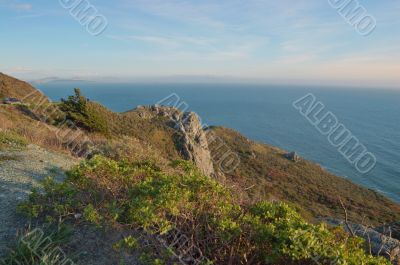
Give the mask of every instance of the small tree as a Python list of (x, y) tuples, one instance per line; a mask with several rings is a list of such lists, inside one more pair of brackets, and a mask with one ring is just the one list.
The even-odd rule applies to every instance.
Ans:
[(72, 114), (70, 113), (85, 115), (87, 110), (86, 108), (87, 102), (88, 101), (82, 94), (80, 89), (75, 87), (74, 91), (75, 95), (69, 96), (67, 100), (63, 99), (61, 99), (62, 103), (61, 107), (63, 111), (67, 112), (67, 114)]
[(60, 109), (66, 114), (66, 118), (74, 122), (76, 126), (82, 128), (91, 132), (99, 132), (107, 134), (108, 130), (107, 122), (91, 105), (88, 100), (81, 92), (80, 88), (74, 88), (74, 95), (70, 96), (66, 99), (62, 99), (62, 104), (61, 102)]

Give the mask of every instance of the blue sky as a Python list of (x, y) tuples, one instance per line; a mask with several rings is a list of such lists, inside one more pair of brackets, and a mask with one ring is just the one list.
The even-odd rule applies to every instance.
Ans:
[(159, 78), (177, 79), (193, 78), (258, 81), (262, 82), (315, 83), (329, 84), (383, 86), (400, 87), (400, 8), (400, 0), (361, 0), (357, 1), (377, 20), (377, 29), (367, 36), (360, 36), (352, 25), (348, 24), (326, 0), (228, 0), (194, 0), (190, 1), (166, 0), (89, 0), (108, 21), (108, 26), (104, 32), (97, 36), (90, 35), (57, 0), (0, 0), (0, 71), (29, 80), (50, 78), (83, 79), (111, 81), (126, 81)]

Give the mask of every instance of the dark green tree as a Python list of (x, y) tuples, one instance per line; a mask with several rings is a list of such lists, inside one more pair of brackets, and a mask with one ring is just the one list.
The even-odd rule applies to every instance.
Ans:
[(82, 94), (80, 89), (75, 87), (74, 91), (74, 95), (68, 97), (68, 99), (61, 99), (62, 102), (61, 109), (69, 114), (75, 113), (74, 114), (78, 113), (84, 115), (86, 114), (86, 108), (87, 100)]
[(104, 117), (97, 113), (95, 109), (89, 101), (81, 92), (80, 88), (74, 88), (74, 95), (70, 96), (66, 99), (61, 99), (61, 103), (60, 108), (66, 115), (66, 119), (72, 121), (76, 126), (86, 130), (90, 132), (100, 132), (106, 134), (108, 134), (107, 122)]

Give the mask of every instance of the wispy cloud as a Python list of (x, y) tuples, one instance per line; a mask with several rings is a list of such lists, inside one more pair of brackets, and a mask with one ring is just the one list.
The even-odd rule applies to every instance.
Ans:
[(209, 46), (216, 41), (213, 39), (202, 37), (178, 37), (180, 36), (174, 37), (155, 36), (147, 35), (106, 35), (106, 37), (112, 39), (121, 41), (142, 42), (172, 48), (178, 48), (186, 45), (205, 46)]
[(300, 54), (284, 56), (278, 59), (275, 63), (287, 65), (294, 65), (298, 64), (309, 63), (313, 61), (313, 60), (317, 58), (317, 55), (313, 53), (303, 53), (305, 54)]
[(21, 2), (13, 0), (0, 0), (0, 7), (3, 6), (12, 9), (16, 11), (28, 11), (32, 10), (33, 7), (32, 4), (24, 2)]
[(224, 12), (221, 8), (223, 3), (214, 3), (210, 1), (199, 2), (195, 2), (179, 0), (172, 0), (168, 1), (162, 0), (154, 0), (150, 1), (144, 0), (137, 0), (131, 1), (128, 0), (124, 1), (125, 5), (133, 9), (141, 11), (151, 15), (193, 24), (198, 24), (214, 28), (221, 29), (225, 28), (225, 23), (223, 21), (212, 16), (216, 12)]
[[(4, 28), (4, 36), (20, 33), (17, 39), (2, 39), (2, 65), (28, 65), (27, 69), (12, 69), (17, 75), (42, 76), (76, 76), (83, 73), (90, 75), (138, 75), (214, 75), (256, 78), (306, 79), (337, 80), (342, 79), (388, 80), (400, 82), (399, 71), (399, 24), (400, 6), (398, 0), (386, 0), (382, 3), (371, 0), (364, 0), (363, 4), (376, 16), (378, 23), (376, 34), (367, 38), (360, 37), (330, 6), (328, 1), (312, 0), (247, 0), (116, 0), (112, 1), (96, 0), (96, 8), (100, 9), (110, 22), (108, 33), (93, 39), (83, 35), (81, 31), (56, 1), (0, 0), (0, 18), (2, 25), (13, 25), (9, 28)], [(67, 71), (75, 65), (82, 67), (79, 71)], [(23, 19), (34, 19), (33, 23), (28, 23)], [(31, 43), (27, 49), (26, 42)]]
[(22, 3), (20, 4), (15, 4), (12, 6), (15, 10), (24, 11), (28, 11), (32, 10), (32, 5), (27, 3)]
[(265, 48), (270, 43), (270, 39), (265, 37), (255, 37), (247, 36), (233, 43), (230, 40), (197, 36), (198, 37), (184, 36), (167, 37), (161, 36), (139, 35), (126, 36), (124, 35), (108, 35), (105, 37), (119, 41), (137, 43), (145, 43), (145, 44), (158, 47), (158, 51), (152, 50), (148, 53), (140, 55), (145, 56), (150, 59), (153, 58), (157, 58), (157, 60), (166, 60), (201, 61), (215, 61), (247, 59), (251, 57), (254, 52), (261, 48)]
[(15, 19), (21, 19), (19, 20), (26, 19), (31, 19), (40, 18), (46, 15), (45, 13), (32, 13), (34, 14), (20, 15), (15, 17)]

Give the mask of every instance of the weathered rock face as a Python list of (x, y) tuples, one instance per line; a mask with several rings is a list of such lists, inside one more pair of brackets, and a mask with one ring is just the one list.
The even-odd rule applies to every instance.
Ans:
[(182, 153), (185, 158), (194, 162), (200, 169), (205, 174), (209, 176), (214, 175), (214, 170), (210, 151), (209, 150), (206, 135), (203, 130), (201, 124), (197, 115), (194, 112), (184, 113), (181, 119), (177, 124), (177, 128), (182, 134)]
[(387, 225), (375, 228), (375, 230), (386, 235), (396, 239), (399, 240), (400, 240), (400, 222), (395, 222), (397, 223), (392, 223)]
[(193, 161), (198, 168), (202, 171), (202, 173), (208, 176), (214, 176), (215, 174), (210, 151), (208, 145), (206, 134), (203, 129), (199, 117), (193, 112), (189, 112), (181, 113), (178, 109), (170, 107), (158, 106), (157, 105), (149, 108), (158, 115), (169, 118), (171, 121), (171, 126), (175, 128), (180, 136), (179, 143), (179, 148), (183, 157), (188, 160)]
[(400, 265), (400, 241), (397, 240), (380, 233), (370, 228), (356, 224), (352, 224), (352, 229), (356, 235), (365, 238), (366, 242), (370, 242), (371, 251), (373, 255), (377, 255), (384, 256), (389, 259), (392, 263), (396, 265)]
[[(370, 247), (371, 253), (376, 256), (383, 256), (390, 260), (394, 265), (400, 265), (400, 241), (379, 232), (371, 228), (362, 225), (350, 223), (349, 225), (352, 231), (355, 235), (360, 237), (364, 239)], [(344, 221), (333, 219), (326, 220), (328, 224), (336, 226), (342, 226), (346, 231), (350, 232), (347, 226)]]

